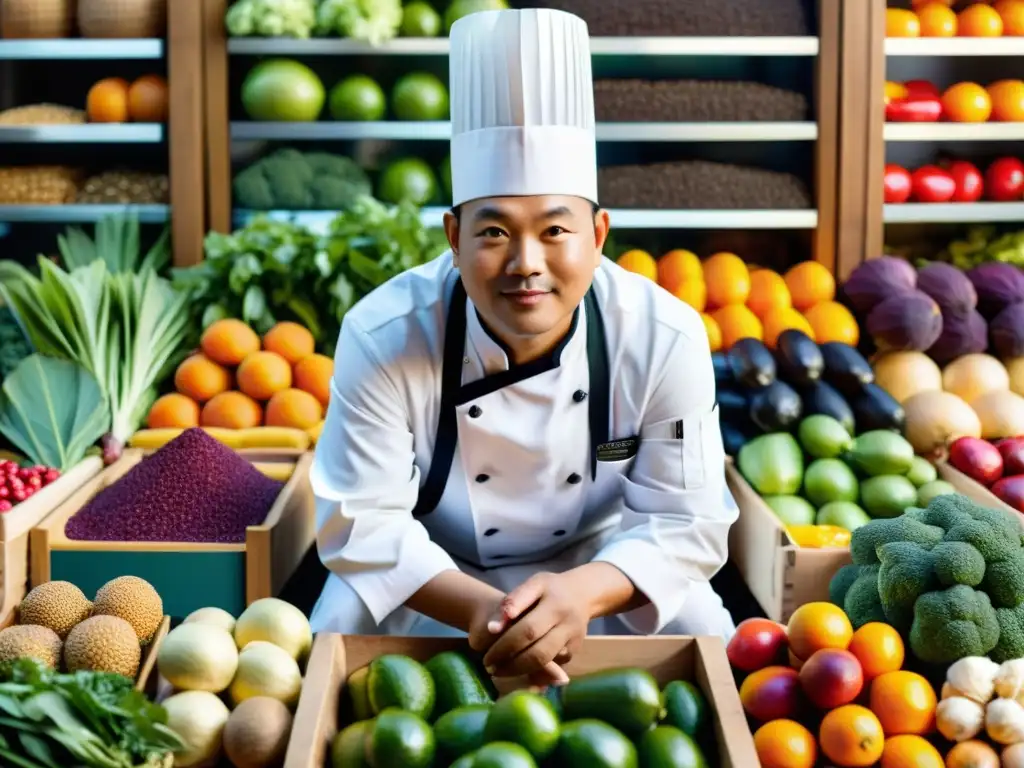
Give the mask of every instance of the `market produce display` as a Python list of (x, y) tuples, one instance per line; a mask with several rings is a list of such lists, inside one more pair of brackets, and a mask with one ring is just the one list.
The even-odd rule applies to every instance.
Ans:
[(876, 765), (924, 768), (963, 767), (959, 764), (944, 763), (942, 755), (929, 739), (934, 733), (938, 696), (926, 677), (904, 668), (905, 654), (904, 640), (894, 628), (882, 622), (865, 623), (856, 628), (841, 608), (826, 602), (810, 602), (796, 609), (786, 625), (759, 618), (742, 621), (726, 650), (740, 682), (740, 697), (753, 729), (755, 746), (763, 768), (812, 768), (817, 765), (857, 768)]
[[(967, 228), (962, 238), (951, 241), (934, 256), (935, 261), (947, 262), (964, 271), (988, 262), (1000, 262), (1024, 268), (1024, 239), (1021, 231), (1004, 232), (992, 225), (980, 225)], [(1018, 178), (1015, 169), (1012, 178), (1012, 186), (1016, 186)], [(1021, 168), (1020, 182), (1024, 185), (1024, 168)], [(898, 250), (892, 249), (894, 253)]]
[(1024, 36), (1024, 4), (1019, 0), (997, 0), (993, 3), (986, 0), (912, 0), (911, 8), (887, 7), (885, 28), (887, 37), (981, 37)]
[(342, 155), (320, 152), (303, 152), (293, 149), (281, 149), (252, 163), (235, 175), (233, 182), (234, 203), (239, 207), (255, 210), (341, 210), (352, 205), (362, 196), (372, 194), (372, 186), (368, 176), (353, 160)]
[(688, 681), (671, 681), (662, 690), (653, 676), (643, 669), (624, 667), (575, 676), (568, 684), (538, 692), (518, 689), (499, 698), (491, 680), (468, 655), (447, 650), (422, 663), (406, 655), (384, 654), (349, 676), (343, 697), (343, 726), (332, 742), (330, 757), (331, 768), (350, 768), (361, 765), (401, 765), (410, 768), (450, 765), (454, 768), (483, 768), (497, 764), (529, 768), (550, 764), (566, 766), (598, 765), (622, 768), (673, 766), (688, 768), (711, 765), (711, 710), (700, 689)]
[(884, 172), (884, 203), (889, 204), (900, 204), (910, 201), (920, 203), (971, 203), (984, 199), (996, 202), (1012, 202), (1024, 199), (1024, 163), (1014, 157), (1002, 157), (994, 160), (982, 171), (975, 164), (962, 159), (927, 165), (911, 170), (896, 164), (886, 164)]
[[(1006, 768), (1018, 768), (1024, 758), (1024, 708), (1022, 704), (1022, 682), (1024, 678), (1024, 659), (1014, 658), (999, 664), (984, 656), (968, 656), (957, 661), (948, 667), (936, 714), (937, 729), (947, 740), (957, 743), (956, 749), (967, 755), (974, 754), (978, 765), (989, 764)], [(981, 739), (987, 736), (996, 749), (1002, 749), (1001, 763), (995, 759), (995, 749)], [(982, 762), (981, 757), (988, 759), (988, 763)]]
[(167, 81), (161, 75), (147, 74), (131, 82), (119, 77), (106, 78), (97, 82), (89, 89), (86, 99), (86, 114), (89, 122), (100, 123), (123, 123), (127, 122), (160, 123), (166, 122), (169, 110)]
[(993, 442), (971, 437), (963, 437), (953, 442), (950, 448), (948, 461), (953, 467), (987, 488), (999, 499), (1024, 515), (1024, 437), (1007, 438)]
[(993, 82), (985, 86), (971, 82), (958, 82), (941, 91), (933, 83), (923, 80), (916, 80), (904, 82), (887, 82), (885, 89), (885, 117), (887, 122), (933, 122), (944, 121), (962, 123), (1003, 122), (1024, 122), (1024, 81), (1017, 79), (1005, 79)]
[(167, 726), (180, 735), (185, 747), (174, 754), (174, 766), (203, 766), (223, 754), (234, 768), (281, 765), (291, 732), (294, 711), (302, 687), (303, 669), (312, 644), (312, 631), (304, 614), (292, 605), (275, 597), (254, 601), (236, 618), (220, 608), (203, 608), (194, 612), (166, 636), (157, 653), (157, 669), (161, 677), (174, 692), (160, 702), (168, 714)]
[(30, 498), (36, 493), (57, 480), (61, 474), (58, 469), (41, 465), (27, 466), (21, 466), (14, 460), (0, 458), (0, 513), (5, 513), (10, 511), (18, 504)]
[[(64, 532), (69, 539), (92, 541), (245, 542), (247, 526), (262, 524), (284, 485), (266, 476), (239, 455), (201, 430), (193, 427), (138, 463), (119, 479), (101, 490), (67, 521)], [(200, 474), (195, 471), (196, 466), (205, 468)]]

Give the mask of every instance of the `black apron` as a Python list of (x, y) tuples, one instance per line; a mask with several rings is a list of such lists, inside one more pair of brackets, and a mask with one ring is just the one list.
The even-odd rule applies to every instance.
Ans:
[[(435, 510), (443, 495), (452, 466), (458, 438), (457, 406), (550, 369), (551, 363), (545, 358), (511, 370), (501, 372), (464, 386), (461, 379), (465, 352), (467, 295), (460, 278), (455, 284), (447, 315), (442, 364), (440, 407), (434, 448), (425, 482), (421, 487), (413, 513), (414, 518), (422, 518)], [(590, 391), (581, 395), (588, 400), (590, 443), (590, 467), (592, 478), (596, 476), (598, 447), (608, 442), (610, 409), (609, 364), (603, 320), (592, 287), (584, 297), (587, 331), (587, 351)]]

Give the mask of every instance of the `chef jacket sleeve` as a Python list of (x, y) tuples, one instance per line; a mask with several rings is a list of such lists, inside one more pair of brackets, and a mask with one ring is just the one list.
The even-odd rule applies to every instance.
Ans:
[(458, 566), (440, 546), (431, 541), (426, 528), (411, 515), (419, 493), (420, 472), (414, 463), (413, 437), (402, 397), (375, 347), (373, 338), (346, 317), (342, 327), (336, 354), (329, 406), (311, 470), (311, 482), (316, 499), (317, 545), (321, 560), (327, 568), (347, 583), (360, 597), (378, 624), (437, 574)]
[(623, 479), (626, 515), (640, 522), (616, 534), (594, 558), (617, 566), (651, 602), (619, 617), (633, 632), (654, 635), (683, 612), (691, 584), (709, 580), (727, 560), (728, 531), (739, 513), (725, 480), (723, 447), (709, 345), (703, 327), (679, 335), (655, 378), (642, 421), (638, 452), (628, 477)]

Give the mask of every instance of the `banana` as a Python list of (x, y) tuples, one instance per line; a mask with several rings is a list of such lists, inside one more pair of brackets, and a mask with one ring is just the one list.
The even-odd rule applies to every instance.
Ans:
[(295, 465), (287, 462), (257, 462), (252, 465), (267, 477), (283, 483), (288, 481), (294, 473)]
[[(155, 429), (142, 429), (133, 434), (128, 441), (130, 447), (146, 450), (157, 450), (178, 437), (186, 430), (182, 428), (159, 428)], [(209, 427), (201, 428), (211, 437), (235, 451), (242, 446), (237, 430)]]
[(256, 427), (238, 431), (241, 442), (241, 448), (250, 449), (274, 449), (296, 449), (302, 451), (308, 450), (310, 443), (310, 437), (304, 430), (281, 427)]

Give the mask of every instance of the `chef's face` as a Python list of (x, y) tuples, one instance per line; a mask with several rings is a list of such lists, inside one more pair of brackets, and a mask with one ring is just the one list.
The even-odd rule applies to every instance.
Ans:
[(486, 325), (511, 348), (519, 363), (540, 355), (559, 342), (569, 328), (573, 314), (590, 287), (609, 229), (608, 213), (582, 198), (570, 196), (525, 196), (482, 199), (468, 202), (445, 216), (445, 230), (466, 291)]

